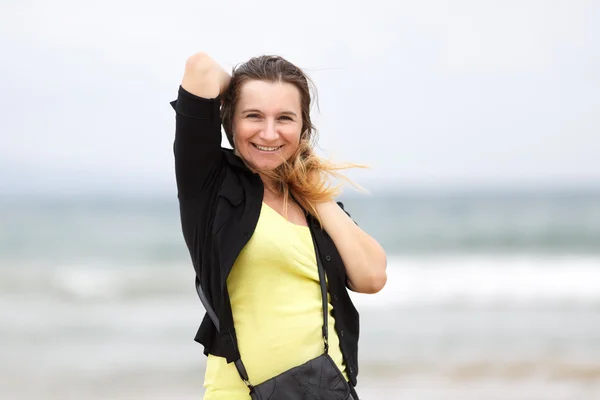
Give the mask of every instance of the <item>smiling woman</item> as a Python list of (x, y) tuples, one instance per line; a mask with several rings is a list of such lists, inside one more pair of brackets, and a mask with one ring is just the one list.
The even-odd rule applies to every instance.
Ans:
[(285, 160), (291, 158), (298, 149), (302, 128), (300, 96), (298, 89), (292, 83), (259, 81), (255, 80), (245, 83), (241, 89), (240, 99), (234, 114), (232, 128), (237, 133), (233, 136), (234, 147), (239, 155), (252, 167), (257, 170), (272, 170), (278, 167)]
[[(357, 384), (359, 316), (348, 294), (348, 289), (365, 293), (377, 293), (386, 283), (386, 256), (381, 246), (358, 226), (334, 199), (338, 189), (327, 179), (342, 167), (323, 161), (313, 150), (317, 132), (311, 122), (309, 80), (302, 70), (283, 58), (275, 56), (256, 57), (236, 68), (231, 77), (206, 54), (200, 53), (189, 58), (177, 100), (172, 103), (177, 115), (174, 148), (177, 185), (183, 233), (195, 268), (198, 293), (207, 311), (196, 337), (204, 346), (208, 357), (205, 381), (205, 399), (239, 400), (276, 398), (359, 399), (353, 387)], [(222, 125), (234, 151), (220, 148)]]

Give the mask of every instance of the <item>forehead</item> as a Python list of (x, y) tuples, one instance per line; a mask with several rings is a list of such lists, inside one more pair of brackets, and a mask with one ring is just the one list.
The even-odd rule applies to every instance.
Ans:
[(258, 109), (265, 112), (272, 111), (274, 112), (287, 110), (299, 113), (301, 108), (300, 93), (296, 86), (290, 83), (284, 82), (270, 82), (255, 80), (243, 83), (240, 93), (238, 105), (238, 109), (242, 111), (249, 108)]

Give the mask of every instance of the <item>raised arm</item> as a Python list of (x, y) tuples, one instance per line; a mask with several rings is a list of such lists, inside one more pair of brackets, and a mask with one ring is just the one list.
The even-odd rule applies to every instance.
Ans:
[(175, 168), (178, 194), (179, 198), (192, 198), (198, 196), (209, 186), (214, 183), (222, 162), (221, 142), (220, 95), (228, 88), (230, 77), (214, 60), (204, 53), (197, 53), (188, 58), (185, 68), (185, 72), (179, 90), (177, 100), (171, 103), (176, 113), (176, 130), (174, 144)]

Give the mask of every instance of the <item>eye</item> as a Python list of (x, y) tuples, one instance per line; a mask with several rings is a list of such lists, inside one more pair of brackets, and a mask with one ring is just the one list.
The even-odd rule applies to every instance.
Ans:
[(293, 118), (289, 116), (285, 115), (283, 116), (282, 116), (278, 119), (285, 119), (283, 120), (293, 121)]
[(255, 113), (249, 113), (251, 114), (247, 114), (246, 117), (247, 118), (258, 118), (260, 117), (259, 114)]

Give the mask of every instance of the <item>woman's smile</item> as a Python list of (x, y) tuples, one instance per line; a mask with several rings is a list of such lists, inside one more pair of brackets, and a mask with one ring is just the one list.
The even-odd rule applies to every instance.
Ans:
[(250, 143), (254, 146), (253, 147), (262, 152), (269, 153), (273, 153), (279, 150), (283, 147), (283, 145), (277, 146), (264, 146), (253, 143)]

